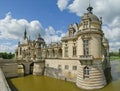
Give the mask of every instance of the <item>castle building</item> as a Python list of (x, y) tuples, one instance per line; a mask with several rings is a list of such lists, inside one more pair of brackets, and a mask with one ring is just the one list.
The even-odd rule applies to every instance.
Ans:
[(68, 28), (68, 31), (65, 36), (61, 38), (61, 42), (57, 43), (52, 43), (48, 45), (46, 44), (44, 40), (40, 35), (39, 33), (38, 37), (34, 40), (32, 42), (29, 38), (28, 40), (26, 29), (24, 33), (24, 38), (22, 42), (19, 42), (18, 47), (16, 51), (16, 58), (19, 60), (31, 61), (34, 63), (33, 72), (34, 75), (43, 75), (50, 76), (56, 78), (65, 80), (75, 82), (78, 87), (85, 89), (98, 89), (104, 87), (109, 81), (111, 79), (110, 75), (110, 71), (111, 65), (110, 67), (109, 50), (109, 43), (107, 39), (106, 39), (102, 30), (102, 18), (98, 18), (97, 16), (93, 14), (92, 9), (93, 9), (90, 5), (87, 9), (87, 13), (85, 13), (82, 17), (81, 22), (78, 24), (70, 24)]

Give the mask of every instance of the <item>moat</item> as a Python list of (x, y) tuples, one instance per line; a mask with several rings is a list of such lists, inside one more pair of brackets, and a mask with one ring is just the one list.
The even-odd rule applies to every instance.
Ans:
[[(36, 76), (30, 75), (28, 76), (16, 78), (12, 78), (11, 80), (13, 85), (15, 86), (16, 90), (12, 90), (15, 91), (87, 91), (82, 89), (81, 89), (76, 86), (75, 83), (65, 81), (56, 79), (54, 78), (43, 76)], [(111, 65), (112, 67), (111, 72), (113, 79), (113, 81), (109, 84), (103, 88), (98, 90), (91, 90), (94, 91), (119, 91), (120, 89), (120, 61), (111, 61)]]

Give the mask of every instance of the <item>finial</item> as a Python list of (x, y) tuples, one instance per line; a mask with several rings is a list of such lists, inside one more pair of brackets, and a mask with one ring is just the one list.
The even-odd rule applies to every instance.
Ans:
[(41, 38), (40, 32), (38, 35), (38, 38)]
[(89, 1), (89, 7), (87, 9), (89, 13), (93, 13), (92, 12), (93, 7), (91, 7), (90, 0)]
[(20, 40), (18, 43), (18, 47), (20, 44)]
[(89, 8), (91, 5), (90, 4), (90, 0), (89, 1)]
[(27, 37), (27, 32), (25, 27), (24, 35), (24, 39), (28, 38)]

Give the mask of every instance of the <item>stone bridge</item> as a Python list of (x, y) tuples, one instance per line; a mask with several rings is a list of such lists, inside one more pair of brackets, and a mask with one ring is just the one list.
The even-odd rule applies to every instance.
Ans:
[(36, 75), (42, 75), (44, 71), (44, 61), (36, 61), (38, 62), (33, 61), (29, 60), (31, 61), (19, 60), (10, 60), (6, 59), (8, 60), (4, 59), (6, 60), (2, 59), (4, 60), (0, 60), (0, 67), (3, 71), (6, 77), (14, 77), (27, 75), (31, 74)]

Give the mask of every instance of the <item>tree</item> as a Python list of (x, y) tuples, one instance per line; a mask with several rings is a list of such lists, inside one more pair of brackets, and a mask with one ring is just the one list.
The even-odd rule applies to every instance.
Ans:
[(1, 52), (0, 54), (0, 58), (7, 59), (12, 59), (15, 55), (14, 54), (10, 52), (10, 53), (5, 52)]
[(119, 50), (119, 58), (120, 56), (120, 48)]

